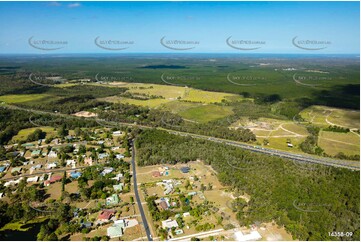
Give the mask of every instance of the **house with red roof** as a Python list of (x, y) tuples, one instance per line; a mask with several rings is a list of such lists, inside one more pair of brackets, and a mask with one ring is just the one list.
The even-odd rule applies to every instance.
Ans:
[(54, 175), (50, 177), (50, 179), (45, 181), (44, 184), (44, 185), (49, 186), (51, 184), (62, 180), (63, 176), (61, 175)]
[(98, 216), (98, 220), (103, 221), (101, 222), (105, 222), (109, 221), (110, 218), (115, 215), (116, 211), (115, 210), (111, 210), (107, 209), (108, 210), (102, 210)]

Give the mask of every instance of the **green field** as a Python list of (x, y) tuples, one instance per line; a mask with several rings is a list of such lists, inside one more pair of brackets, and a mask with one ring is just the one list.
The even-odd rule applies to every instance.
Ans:
[[(163, 75), (173, 77), (168, 86), (182, 88), (186, 86), (196, 89), (236, 94), (246, 93), (252, 96), (260, 96), (278, 94), (284, 99), (310, 98), (311, 104), (346, 108), (359, 109), (359, 92), (354, 91), (359, 89), (359, 63), (358, 58), (326, 58), (314, 57), (311, 63), (308, 58), (300, 56), (296, 58), (285, 55), (256, 57), (240, 55), (214, 55), (200, 54), (195, 58), (184, 57), (172, 58), (165, 58), (161, 55), (153, 54), (140, 58), (132, 56), (83, 58), (79, 57), (73, 57), (33, 59), (26, 59), (19, 63), (10, 58), (0, 60), (0, 65), (9, 67), (16, 66), (17, 69), (57, 74), (69, 82), (73, 80), (88, 79), (95, 81), (95, 76), (104, 77), (111, 83), (131, 82), (135, 84), (144, 83), (149, 85), (166, 84), (162, 79)], [(32, 84), (27, 80), (28, 74), (21, 80), (14, 80), (9, 76), (4, 76), (2, 81), (6, 87), (0, 94), (9, 93), (13, 90), (11, 83), (16, 83), (18, 89), (25, 88)], [(292, 79), (295, 74), (302, 79), (302, 83), (309, 84), (318, 84), (314, 87), (300, 85)], [(156, 90), (155, 94), (162, 94), (166, 99), (169, 92), (172, 97), (176, 94), (164, 89), (163, 93)], [(154, 93), (150, 90), (132, 90), (132, 91)]]
[(47, 126), (40, 126), (42, 127), (37, 127), (24, 129), (20, 130), (19, 133), (12, 138), (12, 141), (17, 142), (15, 141), (25, 140), (29, 134), (33, 133), (36, 129), (40, 129), (45, 132), (47, 133), (47, 137), (49, 137), (56, 134), (56, 132), (53, 127)]
[(312, 106), (305, 109), (300, 112), (301, 117), (307, 121), (317, 126), (322, 127), (327, 127), (331, 125), (335, 125), (352, 129), (359, 129), (360, 125), (360, 113), (359, 111), (344, 109), (339, 109), (322, 106)]
[(190, 108), (184, 111), (179, 112), (179, 115), (186, 119), (198, 122), (203, 123), (219, 119), (233, 114), (233, 113), (230, 107), (226, 107), (215, 105), (209, 104), (211, 105), (204, 105), (192, 108)]
[(34, 101), (38, 101), (42, 99), (46, 99), (46, 98), (50, 97), (50, 95), (44, 94), (21, 94), (17, 95), (6, 95), (0, 96), (0, 102), (10, 103), (22, 103)]
[(319, 137), (318, 144), (323, 150), (324, 148), (325, 153), (329, 155), (335, 155), (341, 152), (347, 155), (360, 155), (360, 138), (359, 136), (355, 134), (350, 132), (348, 133), (339, 133), (335, 132), (321, 131)]

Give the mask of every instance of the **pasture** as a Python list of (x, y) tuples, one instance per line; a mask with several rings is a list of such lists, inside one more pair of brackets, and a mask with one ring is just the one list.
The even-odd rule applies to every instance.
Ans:
[(185, 119), (201, 123), (204, 123), (226, 117), (233, 114), (231, 107), (227, 107), (216, 105), (210, 104), (208, 105), (204, 105), (187, 109), (187, 110), (179, 112), (179, 116), (180, 115)]
[(325, 152), (326, 153), (330, 155), (336, 155), (340, 152), (341, 152), (347, 155), (360, 155), (360, 137), (354, 133), (351, 132), (347, 133), (341, 133), (325, 131), (321, 131), (319, 137), (318, 144)]
[(0, 96), (0, 102), (3, 102), (12, 104), (29, 102), (34, 101), (39, 101), (46, 98), (50, 97), (50, 95), (44, 94), (17, 94), (15, 95), (6, 95)]
[(344, 109), (332, 108), (324, 106), (312, 106), (305, 109), (300, 112), (301, 117), (306, 121), (320, 127), (327, 127), (331, 125), (335, 125), (347, 128), (354, 129), (360, 129), (360, 112), (352, 110)]
[(46, 132), (46, 136), (47, 138), (53, 135), (56, 135), (56, 132), (54, 128), (49, 126), (43, 126), (39, 127), (36, 127), (24, 129), (20, 130), (17, 135), (15, 135), (12, 139), (13, 142), (16, 142), (21, 140), (25, 140), (29, 134), (33, 133), (36, 129), (40, 129), (45, 132)]

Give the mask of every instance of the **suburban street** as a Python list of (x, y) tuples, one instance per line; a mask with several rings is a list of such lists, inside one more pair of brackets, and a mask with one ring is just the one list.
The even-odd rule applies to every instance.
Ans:
[(136, 200), (138, 205), (142, 220), (146, 233), (148, 241), (152, 241), (153, 240), (152, 237), (148, 223), (145, 215), (144, 212), (140, 198), (138, 190), (137, 180), (136, 173), (135, 155), (135, 151), (134, 142), (132, 142), (132, 157), (131, 161), (132, 165), (133, 173), (134, 191)]

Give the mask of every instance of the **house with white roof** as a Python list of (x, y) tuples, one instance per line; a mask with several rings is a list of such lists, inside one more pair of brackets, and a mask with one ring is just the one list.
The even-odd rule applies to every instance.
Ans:
[(38, 182), (39, 178), (38, 176), (34, 176), (36, 177), (31, 177), (27, 178), (27, 182)]
[(171, 229), (173, 227), (177, 228), (178, 226), (178, 224), (176, 220), (168, 219), (163, 221), (162, 222), (162, 228), (165, 229)]

